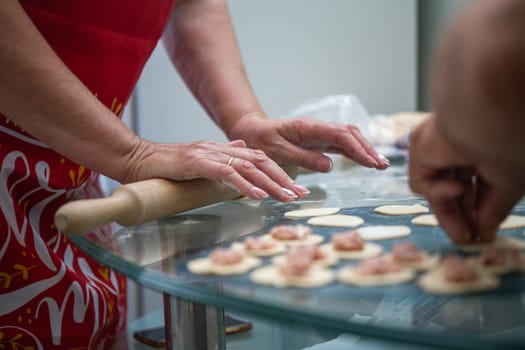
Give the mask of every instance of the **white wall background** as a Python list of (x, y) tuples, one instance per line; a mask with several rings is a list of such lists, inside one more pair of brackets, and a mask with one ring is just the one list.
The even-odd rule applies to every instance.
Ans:
[[(305, 0), (267, 0), (263, 1), (229, 0), (230, 10), (249, 77), (262, 104), (270, 116), (279, 117), (284, 116), (303, 101), (332, 94), (356, 93), (370, 113), (388, 113), (415, 109), (417, 102), (416, 82), (417, 78), (416, 0), (327, 0), (323, 1)], [(221, 132), (208, 118), (193, 98), (171, 66), (163, 47), (159, 45), (145, 68), (137, 89), (138, 105), (138, 130), (141, 136), (153, 140), (165, 142), (171, 141), (184, 142), (206, 139), (221, 141), (225, 139)]]

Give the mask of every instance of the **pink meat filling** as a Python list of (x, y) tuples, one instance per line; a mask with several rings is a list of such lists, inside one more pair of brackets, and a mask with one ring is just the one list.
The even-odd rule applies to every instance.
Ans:
[(423, 256), (422, 252), (417, 249), (416, 245), (412, 242), (405, 242), (394, 245), (392, 249), (392, 255), (394, 259), (399, 262), (417, 262), (422, 260)]
[(346, 232), (338, 233), (333, 235), (331, 241), (333, 246), (336, 250), (343, 251), (356, 251), (363, 250), (365, 244), (364, 242), (356, 231)]
[(289, 240), (304, 239), (311, 234), (311, 229), (307, 226), (299, 224), (297, 225), (280, 225), (275, 227), (271, 229), (269, 233), (272, 238), (280, 240)]
[(312, 245), (300, 245), (291, 247), (287, 253), (283, 262), (277, 267), (282, 275), (289, 277), (303, 277), (308, 275), (313, 261), (325, 258), (326, 256), (318, 246)]
[(275, 245), (276, 243), (270, 240), (267, 240), (259, 238), (248, 237), (245, 241), (244, 244), (246, 250), (264, 250), (271, 249), (276, 246)]
[(397, 262), (383, 258), (384, 257), (379, 257), (375, 258), (372, 258), (364, 260), (356, 267), (356, 272), (362, 275), (382, 275), (390, 273), (397, 272), (401, 270), (401, 266)]
[(237, 250), (221, 248), (218, 248), (211, 252), (210, 257), (212, 263), (220, 265), (231, 265), (239, 263), (243, 260), (244, 256), (242, 252)]
[(443, 272), (446, 280), (454, 282), (459, 282), (472, 281), (478, 278), (478, 275), (476, 271), (473, 267), (466, 263), (465, 259), (464, 259), (459, 256), (447, 256), (443, 262)]

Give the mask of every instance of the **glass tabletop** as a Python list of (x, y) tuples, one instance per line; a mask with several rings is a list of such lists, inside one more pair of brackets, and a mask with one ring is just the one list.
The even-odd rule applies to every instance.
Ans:
[[(247, 274), (228, 277), (192, 274), (187, 269), (187, 261), (207, 254), (216, 247), (229, 245), (246, 237), (265, 234), (275, 225), (291, 223), (305, 223), (305, 220), (293, 220), (283, 217), (286, 211), (302, 208), (329, 207), (341, 207), (342, 213), (361, 216), (367, 225), (380, 224), (409, 225), (413, 215), (394, 217), (374, 213), (373, 208), (383, 204), (404, 204), (425, 203), (420, 197), (414, 195), (408, 188), (405, 162), (401, 159), (384, 172), (358, 167), (347, 161), (337, 161), (335, 168), (330, 174), (304, 173), (299, 175), (297, 182), (307, 186), (312, 193), (305, 198), (291, 203), (281, 203), (270, 199), (259, 201), (244, 199), (224, 202), (133, 227), (119, 228), (111, 241), (94, 243), (85, 235), (73, 235), (72, 240), (96, 259), (147, 287), (175, 296), (206, 304), (332, 330), (410, 343), (441, 346), (451, 349), (522, 349), (525, 345), (525, 278), (517, 273), (502, 276), (500, 287), (496, 291), (459, 296), (438, 296), (425, 293), (414, 282), (388, 287), (354, 287), (336, 282), (321, 288), (280, 288), (257, 285), (251, 282)], [(411, 226), (412, 234), (407, 238), (376, 241), (388, 251), (394, 243), (409, 239), (415, 241), (418, 246), (438, 253), (460, 252), (449, 241), (440, 228)], [(313, 227), (313, 232), (328, 239), (331, 234), (342, 229)], [(505, 230), (501, 234), (524, 238), (523, 229)], [(335, 271), (351, 263), (345, 260), (334, 267)], [(516, 206), (515, 213), (525, 214), (525, 207)], [(269, 264), (271, 258), (264, 258), (262, 264)]]

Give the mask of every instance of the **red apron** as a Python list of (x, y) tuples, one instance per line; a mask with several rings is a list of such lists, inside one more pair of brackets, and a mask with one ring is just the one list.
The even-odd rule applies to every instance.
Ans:
[[(77, 248), (55, 228), (53, 222), (54, 212), (70, 199), (98, 197), (102, 195), (98, 182), (98, 174), (63, 157), (26, 133), (0, 114), (0, 349), (105, 349), (125, 326), (126, 316), (126, 279), (96, 262)], [(41, 33), (63, 61), (83, 82), (116, 116), (120, 116), (146, 61), (157, 43), (175, 0), (20, 0), (22, 5)], [(98, 237), (112, 234), (107, 226), (90, 233)]]

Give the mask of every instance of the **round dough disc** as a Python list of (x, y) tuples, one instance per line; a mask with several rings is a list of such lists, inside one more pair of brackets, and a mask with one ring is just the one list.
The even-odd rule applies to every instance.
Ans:
[(301, 277), (288, 278), (280, 274), (276, 266), (270, 265), (259, 268), (250, 274), (250, 277), (253, 282), (258, 284), (269, 285), (277, 287), (285, 287), (292, 286), (306, 288), (321, 287), (329, 284), (334, 281), (334, 274), (331, 270), (323, 268), (311, 268), (309, 276)]
[(273, 238), (270, 234), (268, 234), (262, 237), (265, 239), (270, 239), (276, 242), (289, 246), (305, 244), (313, 244), (315, 245), (320, 243), (323, 242), (324, 238), (322, 235), (313, 234), (309, 234), (309, 235), (302, 239), (291, 239), (287, 240), (281, 239), (277, 239)]
[(400, 225), (379, 225), (375, 226), (360, 227), (356, 230), (361, 238), (364, 240), (382, 240), (391, 239), (408, 236), (411, 232), (411, 230), (408, 226)]
[(247, 272), (259, 266), (261, 263), (260, 259), (250, 256), (245, 256), (243, 260), (237, 264), (223, 265), (213, 264), (209, 257), (200, 258), (189, 261), (187, 266), (189, 271), (196, 274), (203, 274), (226, 275), (233, 275), (242, 274)]
[(366, 242), (362, 250), (348, 251), (343, 251), (334, 249), (332, 244), (330, 243), (323, 245), (323, 249), (330, 249), (337, 255), (339, 259), (346, 259), (359, 260), (376, 257), (380, 255), (383, 251), (383, 247), (377, 244)]
[[(320, 248), (326, 256), (322, 259), (320, 259), (313, 261), (312, 265), (319, 268), (322, 267), (328, 267), (333, 266), (338, 263), (339, 259), (338, 255), (327, 245), (320, 246)], [(272, 258), (272, 263), (277, 265), (285, 261), (285, 255), (280, 255)]]
[(499, 228), (502, 229), (513, 229), (523, 227), (525, 227), (525, 216), (517, 215), (510, 215), (500, 224)]
[[(405, 262), (397, 261), (397, 263), (404, 267), (413, 269), (419, 271), (428, 270), (434, 268), (439, 264), (440, 256), (439, 254), (429, 254), (425, 251), (420, 251), (424, 254), (421, 260), (412, 262)], [(390, 259), (394, 259), (391, 253), (385, 255), (385, 258)]]
[(337, 206), (332, 208), (312, 208), (302, 209), (285, 212), (284, 215), (285, 217), (293, 219), (299, 219), (309, 217), (332, 215), (337, 213), (341, 210)]
[(307, 222), (308, 224), (316, 226), (341, 227), (355, 227), (360, 225), (364, 223), (363, 219), (357, 216), (347, 215), (337, 214), (339, 215), (333, 215), (314, 217), (310, 218)]
[(416, 225), (429, 226), (439, 226), (439, 224), (435, 215), (433, 214), (425, 214), (416, 217), (411, 220), (411, 223)]
[(420, 214), (429, 212), (429, 208), (426, 207), (420, 204), (413, 205), (388, 205), (380, 206), (374, 209), (375, 212), (386, 215), (403, 215)]
[(349, 284), (361, 287), (366, 287), (391, 285), (407, 283), (415, 278), (415, 274), (414, 270), (404, 268), (397, 272), (378, 275), (363, 275), (356, 272), (356, 267), (349, 266), (341, 269), (339, 273), (339, 280), (343, 283)]
[(495, 276), (480, 274), (478, 278), (474, 281), (456, 282), (452, 282), (445, 280), (442, 268), (438, 268), (421, 276), (418, 282), (419, 286), (428, 293), (437, 294), (445, 294), (449, 295), (454, 294), (461, 294), (492, 290), (498, 288), (499, 284), (499, 280)]
[(503, 247), (515, 248), (521, 250), (525, 249), (525, 241), (521, 239), (515, 238), (511, 236), (498, 235), (494, 241), (489, 243), (478, 243), (463, 245), (459, 245), (460, 250), (464, 252), (472, 253), (481, 252), (489, 248), (496, 248), (500, 247), (505, 248)]
[(286, 250), (286, 246), (284, 244), (277, 242), (274, 243), (276, 244), (272, 247), (267, 249), (253, 249), (249, 250), (245, 249), (245, 244), (240, 242), (236, 242), (232, 244), (231, 248), (237, 250), (241, 250), (245, 252), (246, 254), (259, 257), (266, 257), (282, 253)]

